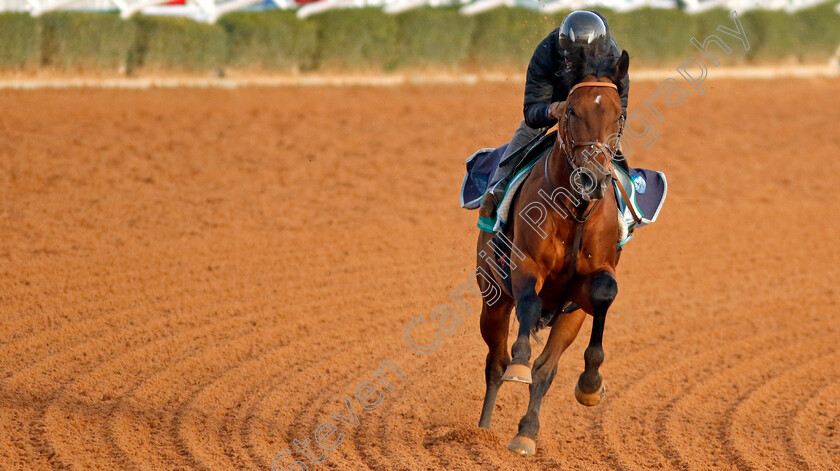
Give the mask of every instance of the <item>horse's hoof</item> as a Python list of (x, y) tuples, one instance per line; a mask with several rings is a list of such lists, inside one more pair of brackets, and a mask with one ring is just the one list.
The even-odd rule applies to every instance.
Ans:
[(529, 365), (515, 364), (509, 364), (506, 369), (502, 379), (504, 381), (508, 381), (519, 382), (528, 384), (532, 383), (531, 371)]
[(600, 390), (593, 393), (586, 393), (581, 390), (578, 385), (576, 385), (575, 392), (575, 397), (579, 403), (585, 406), (594, 406), (598, 404), (605, 394), (606, 390), (606, 386), (602, 384)]
[(536, 447), (536, 442), (532, 439), (523, 436), (517, 435), (511, 442), (508, 449), (516, 453), (524, 455), (534, 455)]

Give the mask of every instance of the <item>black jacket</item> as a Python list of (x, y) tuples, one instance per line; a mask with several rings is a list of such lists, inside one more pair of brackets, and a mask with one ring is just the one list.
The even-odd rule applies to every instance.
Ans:
[[(553, 31), (539, 43), (528, 66), (524, 98), (524, 115), (526, 124), (533, 128), (549, 127), (557, 121), (547, 117), (547, 110), (550, 103), (566, 100), (569, 91), (562, 74), (567, 73), (563, 53), (559, 44), (559, 28)], [(629, 87), (629, 75), (622, 80), (623, 88), (621, 95), (622, 112), (626, 115)], [(621, 51), (613, 38), (610, 54), (617, 58), (620, 57)]]

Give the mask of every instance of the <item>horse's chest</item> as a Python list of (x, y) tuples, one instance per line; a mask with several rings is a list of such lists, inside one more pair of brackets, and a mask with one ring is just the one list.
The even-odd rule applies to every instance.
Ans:
[(584, 229), (578, 250), (574, 253), (574, 236), (561, 240), (555, 244), (553, 257), (550, 264), (549, 271), (556, 276), (571, 273), (569, 265), (574, 263), (575, 269), (573, 273), (577, 276), (591, 274), (601, 270), (608, 265), (615, 265), (615, 244), (611, 244), (598, 234), (588, 234)]

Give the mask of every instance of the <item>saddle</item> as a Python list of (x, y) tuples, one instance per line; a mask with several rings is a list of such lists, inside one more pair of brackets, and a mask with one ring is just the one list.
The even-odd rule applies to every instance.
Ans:
[(551, 133), (539, 135), (533, 139), (527, 144), (513, 153), (503, 162), (501, 160), (509, 144), (496, 148), (488, 148), (480, 149), (465, 160), (466, 172), (463, 180), (460, 194), (461, 206), (466, 209), (470, 210), (479, 208), (483, 197), (498, 168), (508, 161), (515, 159), (524, 153), (525, 155), (511, 174), (515, 174), (537, 158), (546, 150), (551, 148), (556, 138), (556, 130)]

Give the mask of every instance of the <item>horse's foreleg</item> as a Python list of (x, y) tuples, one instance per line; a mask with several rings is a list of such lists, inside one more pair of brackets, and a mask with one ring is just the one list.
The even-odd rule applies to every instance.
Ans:
[(593, 323), (590, 341), (584, 355), (585, 363), (585, 370), (580, 376), (575, 391), (575, 397), (582, 405), (593, 406), (597, 404), (605, 393), (602, 377), (598, 370), (604, 359), (602, 344), (603, 333), (607, 311), (617, 294), (617, 284), (612, 274), (605, 272), (596, 276), (591, 283), (590, 298), (593, 310)]
[(479, 423), (479, 427), (489, 429), (496, 397), (502, 382), (502, 376), (510, 360), (507, 351), (508, 330), (512, 301), (508, 300), (499, 300), (496, 306), (483, 305), (480, 320), (481, 334), (488, 347), (485, 372), (486, 386), (485, 396)]
[(549, 388), (557, 371), (558, 361), (562, 354), (575, 339), (586, 317), (586, 313), (580, 309), (571, 313), (561, 315), (551, 330), (544, 350), (534, 363), (533, 381), (530, 387), (530, 399), (527, 411), (520, 421), (518, 433), (509, 446), (510, 450), (523, 454), (534, 454), (536, 436), (539, 430), (539, 413), (542, 400)]
[(519, 322), (519, 328), (517, 338), (511, 349), (512, 359), (505, 372), (502, 380), (528, 383), (532, 382), (529, 364), (531, 353), (530, 334), (541, 314), (542, 301), (537, 294), (537, 277), (529, 277), (517, 286), (513, 286), (516, 298), (516, 315)]

